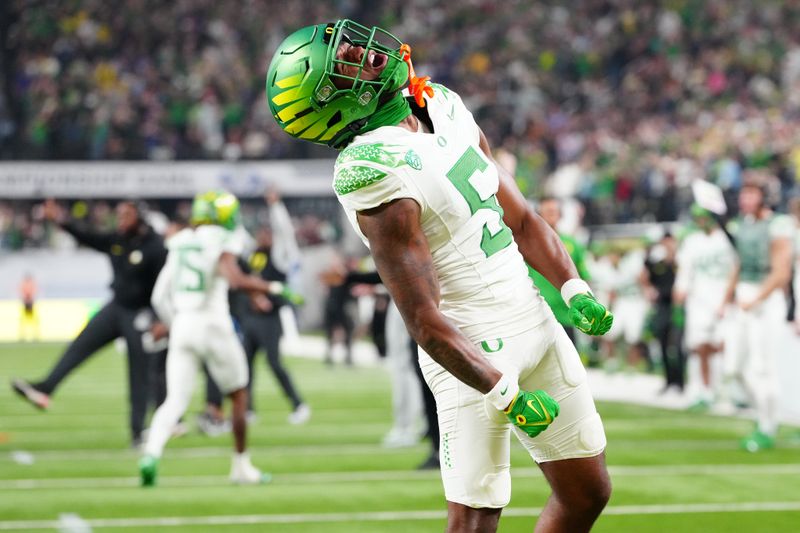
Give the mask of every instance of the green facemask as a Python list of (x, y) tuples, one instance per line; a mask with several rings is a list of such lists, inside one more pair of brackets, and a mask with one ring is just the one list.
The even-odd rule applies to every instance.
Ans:
[[(286, 38), (275, 53), (267, 74), (266, 90), (269, 107), (280, 127), (294, 137), (342, 149), (357, 135), (385, 125), (396, 125), (411, 113), (411, 108), (399, 92), (409, 79), (409, 69), (399, 51), (402, 43), (390, 33), (378, 27), (369, 28), (346, 19), (329, 24), (321, 24), (300, 29)], [(376, 80), (360, 79), (370, 55), (370, 51), (387, 56), (387, 63)], [(337, 51), (343, 40), (365, 49), (360, 63), (352, 63), (336, 58)], [(354, 76), (342, 75), (342, 66), (358, 69)]]

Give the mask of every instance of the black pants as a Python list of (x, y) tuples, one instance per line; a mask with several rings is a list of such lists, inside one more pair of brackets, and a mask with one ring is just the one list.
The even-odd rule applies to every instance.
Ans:
[(423, 398), (423, 403), (428, 430), (427, 436), (430, 436), (433, 451), (438, 453), (440, 442), (440, 435), (438, 423), (438, 416), (435, 398), (424, 378), (421, 368), (417, 360), (418, 354), (418, 346), (412, 339), (410, 343), (411, 353), (415, 360), (413, 365), (417, 376), (420, 382)]
[(682, 330), (672, 322), (672, 305), (668, 303), (656, 303), (653, 319), (653, 332), (659, 343), (662, 355), (665, 376), (666, 386), (674, 385), (683, 390), (686, 363), (686, 359), (681, 340)]
[(142, 332), (134, 328), (134, 319), (141, 310), (128, 309), (112, 301), (108, 303), (94, 316), (80, 333), (72, 342), (52, 369), (46, 379), (33, 385), (39, 390), (51, 395), (61, 382), (77, 367), (99, 350), (118, 337), (123, 337), (127, 345), (130, 415), (130, 428), (133, 439), (139, 438), (143, 429), (147, 406), (149, 386), (149, 358), (142, 345)]
[(376, 295), (375, 300), (375, 306), (370, 328), (372, 339), (380, 357), (385, 358), (387, 353), (386, 336), (386, 320), (389, 298), (387, 295)]
[[(279, 347), (279, 342), (282, 335), (282, 328), (278, 312), (260, 315), (246, 315), (239, 323), (241, 330), (243, 347), (248, 360), (249, 374), (248, 390), (249, 394), (249, 409), (253, 411), (253, 396), (252, 391), (254, 380), (254, 373), (253, 369), (255, 356), (261, 347), (265, 350), (268, 364), (279, 383), (284, 393), (294, 408), (301, 404), (302, 400), (293, 384), (292, 380), (281, 361)], [(221, 406), (222, 402), (222, 394), (209, 375), (207, 382), (207, 402), (214, 405)]]
[(332, 364), (332, 350), (335, 331), (340, 328), (344, 334), (344, 341), (346, 349), (345, 360), (345, 364), (352, 364), (352, 343), (355, 326), (354, 322), (344, 306), (335, 308), (327, 307), (324, 314), (324, 322), (328, 344), (325, 356), (325, 361)]

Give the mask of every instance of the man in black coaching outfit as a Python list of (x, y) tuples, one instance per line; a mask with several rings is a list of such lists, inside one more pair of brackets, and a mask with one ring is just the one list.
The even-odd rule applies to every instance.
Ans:
[(44, 217), (72, 235), (78, 243), (108, 255), (113, 271), (111, 286), (113, 297), (91, 319), (69, 346), (44, 380), (30, 383), (20, 379), (12, 380), (12, 388), (21, 396), (40, 409), (46, 409), (50, 402), (50, 396), (62, 381), (76, 368), (100, 349), (118, 337), (124, 337), (127, 347), (130, 409), (130, 427), (133, 446), (138, 445), (141, 439), (148, 399), (150, 364), (142, 342), (143, 333), (152, 328), (154, 337), (164, 336), (165, 331), (159, 331), (160, 323), (154, 322), (150, 304), (151, 293), (156, 279), (166, 259), (166, 250), (162, 239), (143, 219), (137, 204), (132, 201), (122, 201), (116, 206), (117, 227), (115, 232), (99, 232), (79, 225), (69, 219), (62, 207), (51, 199), (44, 203)]

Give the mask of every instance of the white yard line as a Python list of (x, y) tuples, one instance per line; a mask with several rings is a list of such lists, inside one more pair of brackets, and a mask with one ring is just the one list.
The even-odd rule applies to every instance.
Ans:
[[(78, 422), (96, 422), (96, 418), (112, 418), (116, 420), (124, 419), (125, 406), (121, 404), (119, 410), (113, 411), (93, 410), (91, 414), (79, 413), (71, 411), (57, 411), (40, 412), (26, 408), (23, 412), (0, 413), (0, 424), (9, 425), (18, 420), (28, 420), (37, 418), (45, 423)], [(343, 413), (353, 420), (359, 420), (359, 415), (366, 413), (373, 413), (384, 418), (390, 407), (386, 406), (333, 406), (321, 404), (312, 406), (313, 413)], [(259, 398), (266, 406), (258, 407), (257, 414), (261, 420), (271, 420), (275, 416), (276, 425), (285, 424), (285, 419), (290, 410), (288, 405), (284, 408), (271, 405), (267, 406), (268, 402), (281, 399), (269, 397), (270, 398)], [(193, 412), (190, 411), (187, 417), (190, 421), (194, 420), (195, 415), (199, 414), (202, 406), (198, 404)], [(13, 402), (7, 403), (22, 405), (20, 400), (15, 397)]]
[[(120, 422), (123, 416), (120, 412), (105, 412), (89, 414), (65, 413), (49, 413), (36, 416), (40, 413), (8, 413), (0, 414), (0, 426), (8, 433), (20, 433), (54, 431), (53, 427), (58, 427), (67, 432), (77, 428), (81, 431), (97, 431), (98, 427), (103, 428), (106, 424)], [(697, 417), (684, 417), (666, 420), (659, 418), (627, 420), (613, 419), (603, 421), (607, 431), (616, 431), (639, 430), (646, 428), (658, 429), (668, 425), (673, 428), (729, 430), (752, 426), (752, 421), (742, 419)], [(328, 421), (324, 424), (314, 423), (315, 427), (334, 424), (363, 425), (361, 421), (367, 416), (375, 417), (366, 424), (375, 425), (387, 430), (390, 425), (385, 419), (388, 407), (337, 407), (313, 406), (314, 413), (318, 415), (325, 413), (320, 418)], [(291, 428), (284, 422), (289, 409), (271, 409), (258, 411), (259, 418), (254, 427), (267, 426), (270, 431)], [(194, 416), (190, 414), (187, 421), (190, 426), (194, 427)]]
[[(50, 425), (16, 430), (10, 429), (5, 432), (13, 438), (30, 442), (35, 440), (56, 441), (68, 435), (76, 439), (95, 437), (108, 434), (99, 426), (93, 428), (69, 429), (53, 429)], [(322, 438), (326, 435), (339, 435), (343, 433), (350, 435), (377, 435), (379, 439), (391, 426), (385, 422), (340, 422), (334, 423), (314, 424), (313, 429), (314, 433)], [(305, 432), (304, 428), (300, 428), (286, 424), (276, 425), (268, 429), (269, 433), (276, 436), (288, 436), (295, 435)], [(119, 434), (124, 434), (120, 428)]]
[[(427, 444), (422, 444), (408, 448), (384, 448), (377, 444), (286, 445), (252, 446), (247, 448), (254, 457), (261, 455), (266, 456), (284, 454), (301, 456), (326, 455), (392, 455), (418, 451), (429, 448)], [(33, 454), (37, 462), (45, 461), (84, 460), (123, 460), (139, 457), (140, 451), (128, 449), (111, 450), (107, 449), (45, 450), (34, 450), (26, 450)], [(166, 458), (185, 459), (203, 459), (219, 457), (230, 457), (231, 451), (227, 445), (227, 441), (223, 440), (219, 446), (213, 447), (169, 448), (165, 451)], [(12, 461), (11, 453), (0, 455), (0, 464), (5, 461)]]
[[(410, 448), (384, 448), (377, 444), (292, 445), (256, 446), (250, 448), (251, 453), (255, 456), (263, 454), (320, 455), (371, 455), (400, 454), (427, 449), (427, 444), (420, 444)], [(730, 439), (708, 440), (618, 440), (611, 441), (611, 446), (616, 449), (640, 448), (645, 445), (648, 450), (659, 451), (682, 450), (699, 450), (734, 451), (739, 450), (738, 442)], [(40, 450), (33, 449), (23, 450), (34, 454), (37, 461), (87, 460), (117, 460), (138, 456), (138, 451), (124, 448), (116, 450), (104, 448), (100, 449)], [(230, 450), (224, 445), (211, 447), (168, 448), (166, 452), (168, 458), (195, 459), (230, 456)], [(781, 449), (800, 449), (800, 442), (783, 441), (779, 443)], [(12, 460), (10, 454), (0, 453), (0, 463)], [(5, 444), (7, 448), (13, 447), (13, 442)], [(515, 444), (511, 451), (520, 451)]]
[[(318, 513), (255, 515), (229, 515), (185, 517), (84, 519), (90, 527), (103, 528), (129, 528), (266, 524), (357, 522), (387, 522), (433, 520), (443, 520), (446, 516), (444, 510), (412, 510), (408, 511), (335, 513)], [(736, 503), (706, 503), (651, 505), (633, 505), (611, 506), (603, 512), (607, 515), (641, 515), (703, 513), (762, 512), (800, 512), (800, 502), (738, 502)], [(28, 530), (57, 528), (60, 522), (53, 520), (17, 520), (15, 521), (0, 521), (0, 530)], [(543, 509), (537, 508), (511, 508), (504, 510), (503, 516), (519, 517), (538, 516)]]
[[(800, 464), (765, 464), (761, 465), (735, 464), (721, 465), (707, 464), (702, 465), (624, 466), (613, 466), (609, 468), (612, 478), (621, 477), (656, 476), (692, 476), (779, 475), (800, 476)], [(384, 471), (275, 473), (273, 484), (310, 484), (385, 481), (438, 481), (440, 473), (433, 471), (409, 471), (392, 470)], [(19, 479), (0, 480), (0, 490), (33, 490), (71, 488), (128, 488), (138, 486), (139, 480), (135, 477), (71, 477), (67, 478)], [(200, 486), (219, 486), (228, 484), (226, 476), (206, 475), (197, 476), (170, 476), (162, 478), (161, 484), (169, 487)], [(516, 478), (534, 478), (542, 476), (540, 470), (534, 467), (527, 468), (512, 468), (512, 475)]]

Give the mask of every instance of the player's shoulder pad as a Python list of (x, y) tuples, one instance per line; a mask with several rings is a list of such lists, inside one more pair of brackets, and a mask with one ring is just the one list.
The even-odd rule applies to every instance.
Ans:
[(333, 188), (338, 195), (343, 195), (353, 192), (382, 180), (402, 167), (406, 166), (415, 167), (418, 163), (418, 158), (413, 151), (406, 146), (379, 141), (350, 145), (341, 152), (337, 158), (334, 169), (334, 179)]
[(184, 228), (179, 231), (165, 240), (165, 245), (169, 251), (179, 247), (183, 244), (188, 240), (194, 231), (190, 228)]
[(434, 89), (434, 95), (432, 99), (435, 102), (448, 103), (461, 103), (462, 101), (459, 95), (454, 91), (439, 83), (430, 83), (429, 85)]
[(221, 246), (231, 240), (233, 232), (221, 226), (212, 224), (205, 224), (198, 227), (195, 230), (198, 241), (202, 247), (216, 247)]
[(455, 134), (462, 136), (474, 136), (477, 142), (480, 130), (471, 111), (467, 107), (458, 94), (454, 91), (440, 84), (433, 83), (431, 86), (434, 90), (434, 96), (428, 99), (429, 108), (429, 113), (434, 124), (443, 123), (447, 129), (446, 125), (455, 123)]

